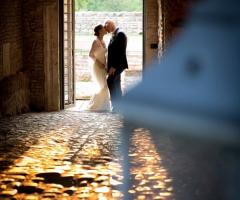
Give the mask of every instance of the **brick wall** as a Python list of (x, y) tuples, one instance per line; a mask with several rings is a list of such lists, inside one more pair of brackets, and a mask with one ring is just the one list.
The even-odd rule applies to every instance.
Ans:
[(1, 80), (0, 81), (0, 89), (1, 93), (0, 100), (0, 117), (1, 115), (5, 116), (9, 116), (23, 113), (29, 111), (29, 81), (28, 77), (26, 73), (18, 72), (20, 73), (10, 75), (10, 76), (5, 77)]
[(0, 7), (1, 18), (0, 19), (0, 115), (13, 115), (19, 113), (24, 112), (28, 110), (29, 95), (28, 78), (27, 73), (23, 64), (23, 44), (22, 21), (22, 7), (21, 0), (5, 0), (1, 2)]
[(188, 14), (193, 3), (197, 1), (198, 0), (162, 0), (162, 4), (164, 19), (165, 19), (164, 24), (164, 38), (166, 45), (166, 47), (168, 43), (181, 32), (186, 21), (188, 16)]
[[(75, 81), (85, 81), (90, 80), (91, 76), (89, 64), (88, 60), (90, 56), (88, 56), (91, 46), (92, 42), (95, 37), (93, 35), (93, 31), (94, 27), (98, 24), (103, 24), (106, 19), (111, 19), (115, 21), (117, 25), (125, 32), (128, 38), (127, 51), (127, 56), (129, 69), (125, 71), (137, 71), (142, 70), (142, 42), (143, 22), (142, 24), (143, 16), (143, 12), (99, 12), (87, 11), (85, 12), (79, 12), (75, 13), (75, 31), (76, 35), (75, 42), (75, 51), (76, 49), (75, 58)], [(106, 35), (104, 39), (107, 44), (108, 44), (111, 35)]]
[(19, 0), (6, 0), (0, 3), (0, 9), (1, 16), (0, 25), (0, 79), (1, 79), (12, 74), (14, 74), (21, 70), (23, 66), (22, 61), (22, 38), (21, 15), (21, 1)]
[(158, 53), (158, 49), (155, 49), (151, 48), (151, 44), (158, 44), (159, 39), (158, 32), (158, 24), (159, 10), (158, 1), (156, 0), (148, 0), (146, 1), (145, 2), (145, 14), (144, 18), (145, 28), (144, 26), (145, 39), (144, 43), (145, 49), (145, 67), (148, 67), (150, 63), (151, 65), (152, 60), (157, 58)]
[(38, 110), (40, 111), (44, 109), (44, 68), (43, 64), (44, 60), (43, 55), (43, 8), (43, 0), (24, 0), (23, 3), (23, 24), (24, 30), (23, 45), (24, 49), (23, 54), (25, 67), (29, 70), (31, 79), (30, 80), (30, 105), (32, 110)]
[[(170, 42), (174, 38), (181, 32), (188, 16), (189, 11), (193, 3), (198, 0), (145, 0), (145, 14), (144, 18), (145, 22), (145, 43), (144, 41), (145, 47), (145, 67), (149, 67), (153, 59), (157, 59), (159, 55), (162, 55), (162, 51), (167, 50), (167, 47)], [(151, 44), (157, 44), (158, 48), (155, 49), (151, 48)]]
[(82, 32), (80, 33), (82, 34), (91, 35), (93, 34), (93, 30), (96, 25), (101, 23), (102, 24), (107, 20), (105, 19), (110, 19), (114, 20), (119, 27), (127, 33), (133, 33), (137, 34), (142, 33), (142, 12), (99, 12), (87, 11), (85, 12), (76, 12), (75, 15), (75, 29), (76, 33)]
[[(46, 99), (45, 90), (46, 84), (45, 63), (46, 53), (44, 49), (45, 42), (44, 39), (45, 32), (44, 27), (44, 13), (47, 6), (57, 2), (56, 0), (4, 0), (0, 5), (1, 20), (0, 21), (0, 78), (1, 88), (6, 87), (5, 93), (1, 92), (0, 114), (2, 109), (6, 112), (14, 114), (14, 112), (19, 113), (19, 110), (28, 110), (26, 109), (16, 108), (19, 98), (27, 101), (22, 103), (25, 108), (27, 103), (32, 110), (42, 111), (45, 109)], [(53, 53), (52, 52), (48, 52), (51, 57), (47, 57), (56, 62), (52, 57)], [(10, 112), (6, 111), (6, 106), (9, 107)], [(7, 104), (3, 102), (8, 99), (10, 99)], [(26, 88), (19, 88), (19, 85)]]

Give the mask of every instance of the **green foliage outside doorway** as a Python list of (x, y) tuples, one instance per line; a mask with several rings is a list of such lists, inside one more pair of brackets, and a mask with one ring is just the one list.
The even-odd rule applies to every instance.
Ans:
[(136, 11), (141, 12), (143, 7), (143, 0), (75, 0), (75, 7), (76, 11), (109, 11), (114, 12), (123, 11), (127, 11), (131, 12), (132, 11)]

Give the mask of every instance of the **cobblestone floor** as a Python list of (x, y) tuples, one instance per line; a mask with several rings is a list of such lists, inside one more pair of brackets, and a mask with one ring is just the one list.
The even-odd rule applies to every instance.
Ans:
[[(119, 129), (122, 125), (121, 117), (116, 114), (108, 113), (103, 113), (67, 111), (62, 112), (42, 113), (31, 113), (11, 118), (0, 119), (0, 130), (1, 134), (0, 153), (0, 199), (24, 199), (28, 200), (45, 199), (122, 199), (123, 194), (117, 189), (122, 183), (122, 168), (120, 164), (121, 157), (118, 151), (120, 143), (120, 133)], [(161, 158), (157, 151), (147, 130), (138, 128), (134, 131), (131, 148), (129, 154), (132, 163), (131, 174), (134, 183), (129, 191), (133, 199), (171, 199), (173, 190), (171, 184), (171, 180), (166, 169), (161, 164)]]
[[(100, 113), (85, 112), (78, 108), (59, 112), (39, 113), (29, 113), (14, 117), (0, 119), (0, 200), (14, 199), (19, 200), (72, 200), (79, 199), (100, 200), (123, 199), (123, 195), (118, 188), (123, 185), (122, 165), (123, 157), (119, 152), (119, 148), (125, 148), (124, 144), (120, 144), (121, 133), (120, 129), (123, 125), (122, 117), (117, 114), (104, 112)], [(164, 132), (158, 133), (142, 128), (136, 128), (132, 133), (129, 155), (131, 166), (129, 179), (133, 180), (129, 192), (131, 199), (143, 199), (150, 200), (154, 199), (169, 200), (219, 200), (232, 199), (227, 196), (232, 187), (228, 182), (232, 180), (231, 175), (235, 165), (235, 159), (231, 154), (230, 158), (217, 144), (191, 139), (183, 138), (173, 134)]]

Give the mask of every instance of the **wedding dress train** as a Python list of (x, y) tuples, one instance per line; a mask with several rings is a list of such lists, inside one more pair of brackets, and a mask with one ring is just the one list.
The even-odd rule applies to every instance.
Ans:
[[(110, 111), (111, 109), (110, 97), (109, 90), (107, 84), (106, 78), (107, 74), (106, 69), (101, 66), (100, 67), (96, 61), (92, 61), (91, 63), (92, 69), (92, 78), (95, 84), (96, 88), (94, 95), (91, 98), (89, 103), (87, 107), (87, 110), (94, 111)], [(100, 63), (106, 64), (106, 57), (105, 55), (107, 50), (101, 45), (100, 45), (96, 48), (91, 49), (91, 53), (93, 54), (96, 59), (97, 59), (102, 62)]]

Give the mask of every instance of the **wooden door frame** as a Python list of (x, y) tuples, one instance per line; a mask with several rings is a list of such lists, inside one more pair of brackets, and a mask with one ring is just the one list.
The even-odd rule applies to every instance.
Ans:
[[(59, 78), (60, 80), (60, 109), (64, 109), (68, 107), (73, 106), (75, 102), (75, 66), (75, 51), (74, 53), (75, 45), (73, 41), (72, 45), (72, 51), (73, 59), (72, 57), (73, 67), (72, 81), (73, 83), (73, 104), (65, 105), (65, 101), (64, 74), (64, 0), (59, 0), (59, 62), (60, 70), (59, 68), (60, 74)], [(75, 38), (75, 0), (72, 0), (72, 28), (73, 30), (72, 35), (73, 33), (72, 38)]]
[(63, 18), (64, 12), (63, 8), (64, 10), (63, 4), (64, 6), (64, 0), (59, 0), (59, 68), (60, 74), (59, 78), (60, 86), (60, 108), (61, 110), (64, 109), (64, 58), (63, 54), (64, 56), (63, 50), (64, 52), (64, 22)]
[(59, 77), (59, 29), (58, 31), (59, 25), (59, 1), (54, 1), (50, 2), (44, 2), (43, 19), (43, 47), (44, 47), (43, 51), (44, 79), (44, 111), (56, 111), (60, 109), (60, 91), (59, 84), (60, 86)]

